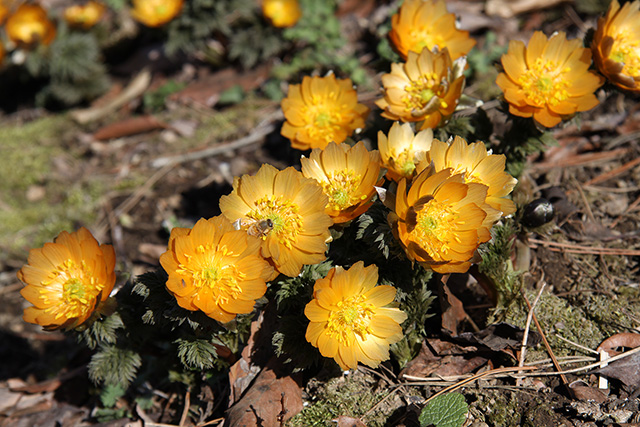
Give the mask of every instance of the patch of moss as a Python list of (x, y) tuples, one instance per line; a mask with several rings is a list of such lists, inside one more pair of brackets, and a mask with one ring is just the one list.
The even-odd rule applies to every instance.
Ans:
[[(312, 394), (314, 400), (287, 423), (287, 427), (335, 426), (335, 422), (330, 421), (340, 416), (347, 416), (357, 418), (362, 416), (386, 396), (389, 390), (382, 390), (374, 391), (374, 381), (363, 373), (356, 371), (347, 376), (331, 379), (328, 383), (321, 385)], [(381, 408), (368, 415), (365, 422), (368, 427), (375, 427), (385, 425), (386, 418), (390, 415), (394, 408), (381, 406)], [(315, 386), (311, 381), (310, 386)]]
[(518, 400), (513, 392), (505, 390), (473, 389), (469, 389), (467, 393), (475, 395), (477, 400), (470, 405), (470, 414), (476, 420), (483, 421), (492, 427), (515, 426), (520, 425), (521, 412), (518, 407)]
[[(605, 337), (604, 333), (597, 323), (593, 321), (583, 308), (572, 305), (567, 300), (545, 291), (542, 295), (535, 310), (536, 316), (556, 356), (576, 355), (576, 348), (558, 338), (558, 335), (587, 347), (595, 349)], [(528, 308), (524, 301), (511, 305), (505, 321), (520, 327), (525, 327), (528, 312)], [(548, 357), (544, 348), (540, 346), (529, 353), (528, 361)], [(534, 301), (536, 294), (532, 291), (527, 291), (527, 297), (530, 302)], [(532, 322), (531, 329), (536, 330), (536, 325)]]
[[(54, 177), (53, 159), (63, 156), (79, 157), (79, 155), (68, 149), (70, 135), (75, 126), (67, 116), (60, 115), (40, 119), (24, 124), (3, 124), (0, 128), (0, 189), (2, 208), (0, 212), (0, 264), (12, 258), (24, 258), (29, 248), (41, 246), (44, 242), (49, 241), (63, 230), (73, 231), (81, 224), (89, 224), (94, 220), (96, 202), (104, 192), (105, 185), (99, 179), (92, 177), (77, 179), (72, 182), (68, 178)], [(41, 185), (44, 190), (42, 197), (35, 200), (27, 197), (28, 189), (34, 185)]]

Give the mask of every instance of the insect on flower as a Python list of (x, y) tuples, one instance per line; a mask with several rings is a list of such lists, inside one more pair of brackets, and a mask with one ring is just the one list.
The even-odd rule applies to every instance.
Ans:
[(269, 218), (258, 220), (253, 220), (245, 218), (240, 218), (233, 222), (233, 225), (236, 230), (246, 230), (247, 234), (264, 239), (274, 227), (273, 221)]

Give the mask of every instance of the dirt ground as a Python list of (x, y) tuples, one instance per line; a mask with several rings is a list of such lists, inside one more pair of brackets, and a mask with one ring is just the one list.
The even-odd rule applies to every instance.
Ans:
[[(116, 426), (223, 425), (226, 406), (225, 387), (202, 386), (192, 390), (177, 382), (159, 385), (151, 379), (118, 400), (107, 417), (86, 369), (92, 352), (62, 332), (46, 332), (22, 321), (22, 310), (28, 305), (21, 297), (16, 272), (25, 262), (28, 249), (50, 241), (60, 230), (88, 226), (99, 241), (114, 244), (120, 273), (117, 286), (123, 287), (129, 278), (157, 268), (159, 255), (166, 250), (168, 231), (174, 226), (191, 226), (198, 218), (218, 215), (218, 198), (230, 192), (233, 177), (255, 173), (261, 164), (299, 167), (300, 154), (279, 133), (283, 118), (279, 103), (268, 99), (258, 90), (269, 65), (248, 70), (234, 68), (214, 69), (195, 60), (159, 70), (152, 67), (138, 74), (113, 76), (113, 89), (89, 108), (97, 108), (117, 96), (143, 73), (151, 82), (114, 113), (85, 124), (78, 124), (76, 110), (53, 112), (34, 108), (26, 99), (21, 108), (0, 115), (0, 301), (0, 426)], [(600, 90), (601, 105), (552, 131), (558, 144), (530, 158), (512, 198), (521, 207), (542, 196), (554, 204), (555, 218), (549, 223), (518, 235), (513, 258), (514, 270), (525, 270), (523, 294), (530, 303), (538, 298), (535, 312), (542, 334), (532, 321), (530, 339), (538, 343), (529, 349), (525, 364), (554, 371), (548, 346), (565, 371), (599, 361), (596, 349), (608, 337), (622, 337), (611, 347), (624, 351), (638, 346), (625, 333), (639, 333), (640, 321), (640, 162), (640, 111), (637, 96)], [(297, 377), (304, 401), (315, 411), (315, 418), (294, 418), (288, 425), (311, 425), (360, 425), (345, 417), (361, 417), (362, 425), (418, 425), (417, 415), (428, 397), (472, 375), (480, 376), (458, 388), (470, 406), (466, 426), (640, 426), (640, 360), (632, 354), (604, 376), (593, 368), (561, 375), (518, 376), (516, 370), (486, 374), (494, 368), (517, 367), (523, 331), (530, 311), (519, 292), (504, 310), (495, 311), (489, 295), (471, 275), (455, 275), (448, 282), (456, 300), (462, 301), (463, 320), (458, 322), (458, 338), (444, 332), (438, 316), (419, 356), (401, 373), (391, 362), (376, 370), (361, 368), (347, 376), (320, 369)], [(527, 39), (533, 29), (578, 31), (594, 26), (598, 14), (581, 11), (573, 2), (539, 2), (517, 14), (505, 16), (482, 14), (483, 1), (447, 1), (449, 9), (459, 14), (463, 28), (470, 29), (483, 53), (514, 38)], [(185, 88), (171, 95), (161, 110), (140, 115), (141, 93), (163, 86), (167, 81), (181, 81)], [(229, 105), (205, 106), (202, 99), (220, 94), (237, 83), (249, 93), (242, 101)], [(496, 77), (495, 60), (483, 79), (475, 79), (464, 93), (488, 100), (497, 94), (485, 84)], [(359, 99), (379, 115), (375, 104), (381, 71), (368, 68), (373, 84), (359, 90)], [(493, 330), (483, 335), (479, 332), (495, 323), (510, 325), (503, 335)], [(361, 138), (375, 147), (374, 128)], [(490, 117), (500, 104), (490, 101), (485, 108)], [(486, 342), (486, 337), (500, 337), (501, 345)]]

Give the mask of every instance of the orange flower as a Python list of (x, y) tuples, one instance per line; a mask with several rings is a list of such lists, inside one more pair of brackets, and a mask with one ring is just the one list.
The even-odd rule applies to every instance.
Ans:
[(502, 214), (485, 203), (488, 187), (477, 183), (465, 183), (463, 174), (452, 175), (451, 168), (434, 173), (431, 168), (427, 168), (415, 178), (408, 192), (406, 179), (399, 182), (395, 204), (395, 211), (389, 218), (395, 233), (410, 260), (419, 262), (426, 267), (440, 273), (463, 273), (467, 271), (476, 250), (480, 244), (488, 241), (491, 237), (489, 230)]
[(502, 212), (503, 217), (512, 214), (516, 211), (515, 204), (506, 197), (513, 189), (518, 181), (505, 171), (506, 156), (502, 155), (488, 154), (484, 143), (480, 142), (469, 144), (457, 135), (451, 144), (434, 139), (432, 143), (426, 160), (418, 166), (418, 174), (432, 162), (435, 172), (450, 168), (453, 175), (462, 174), (465, 183), (480, 183), (488, 187), (486, 203), (493, 208)]
[(17, 278), (26, 285), (21, 292), (22, 296), (34, 306), (25, 309), (23, 319), (27, 322), (40, 325), (48, 330), (76, 328), (88, 322), (92, 316), (101, 314), (107, 307), (106, 303), (115, 283), (115, 252), (111, 245), (100, 245), (87, 229), (83, 227), (73, 233), (63, 232), (51, 243), (46, 243), (43, 247), (30, 250), (27, 264), (17, 273)]
[(200, 219), (192, 229), (184, 228), (174, 228), (171, 233), (167, 251), (160, 256), (160, 263), (169, 276), (166, 286), (181, 307), (193, 311), (203, 311), (207, 316), (224, 323), (231, 321), (238, 314), (251, 312), (255, 304), (255, 300), (262, 297), (266, 291), (266, 282), (272, 274), (273, 269), (266, 260), (260, 256), (260, 240), (242, 231), (237, 231), (223, 215), (209, 219)]
[(367, 211), (371, 204), (371, 200), (376, 192), (374, 186), (382, 184), (382, 180), (379, 180), (380, 170), (380, 156), (377, 150), (369, 152), (361, 141), (353, 147), (343, 143), (339, 145), (331, 143), (323, 150), (314, 148), (309, 159), (303, 156), (302, 161), (302, 172), (305, 177), (315, 179), (322, 187), (329, 200), (325, 210), (333, 219), (334, 223), (343, 223), (353, 219)]
[(603, 74), (613, 83), (623, 89), (636, 92), (640, 91), (640, 35), (638, 31), (640, 20), (640, 1), (627, 2), (621, 8), (618, 0), (613, 0), (605, 16), (598, 19), (598, 23), (591, 46), (595, 63), (599, 71)]
[(389, 359), (389, 345), (399, 341), (403, 336), (400, 324), (406, 320), (407, 315), (397, 308), (389, 306), (395, 298), (396, 290), (393, 286), (384, 285), (376, 286), (378, 279), (378, 268), (374, 265), (365, 268), (363, 262), (359, 261), (348, 270), (338, 267), (332, 268), (324, 279), (319, 279), (315, 282), (313, 299), (305, 308), (305, 315), (310, 321), (305, 338), (326, 357), (333, 358), (344, 370), (357, 368), (358, 361), (374, 368), (382, 362)]
[(460, 58), (453, 63), (446, 48), (437, 53), (433, 53), (426, 48), (419, 54), (409, 50), (407, 62), (403, 64), (395, 63), (391, 65), (391, 73), (382, 76), (382, 82), (384, 86), (384, 98), (377, 100), (375, 104), (383, 110), (382, 116), (392, 120), (407, 122), (422, 122), (419, 129), (434, 128), (445, 121), (455, 110), (462, 92), (465, 80), (463, 72), (465, 62), (464, 58)]
[(232, 194), (220, 198), (220, 210), (238, 228), (242, 228), (262, 239), (262, 253), (275, 267), (277, 271), (291, 277), (298, 276), (304, 264), (315, 264), (325, 260), (326, 243), (331, 239), (328, 228), (334, 223), (324, 210), (328, 200), (321, 187), (315, 180), (307, 178), (291, 167), (281, 171), (265, 163), (254, 176), (245, 175), (235, 179)]
[(381, 130), (378, 133), (378, 147), (380, 151), (381, 159), (383, 167), (387, 168), (386, 177), (397, 182), (404, 178), (410, 181), (415, 174), (416, 166), (418, 163), (426, 158), (426, 152), (430, 149), (433, 138), (433, 132), (430, 128), (419, 132), (415, 135), (410, 124), (405, 124), (401, 125), (396, 121), (389, 131), (388, 139)]
[(94, 26), (102, 17), (106, 11), (106, 7), (101, 3), (91, 0), (83, 5), (77, 4), (66, 8), (64, 12), (64, 17), (69, 26), (80, 28), (87, 30)]
[(183, 7), (184, 0), (133, 0), (133, 8), (131, 12), (132, 17), (148, 27), (160, 27), (174, 19), (178, 15), (179, 15)]
[(332, 74), (326, 77), (304, 77), (301, 85), (290, 85), (288, 96), (282, 102), (282, 107), (286, 121), (283, 125), (281, 134), (290, 139), (293, 148), (304, 150), (312, 148), (324, 148), (331, 142), (341, 143), (357, 129), (362, 128), (370, 109), (357, 102), (357, 94), (350, 79), (338, 79)]
[(542, 126), (553, 127), (566, 117), (581, 111), (586, 111), (596, 106), (598, 101), (594, 94), (595, 90), (603, 84), (603, 78), (588, 70), (591, 63), (591, 53), (588, 49), (582, 48), (580, 40), (566, 40), (565, 32), (559, 32), (549, 39), (540, 31), (534, 33), (527, 47), (520, 41), (510, 40), (508, 52), (501, 59), (505, 72), (499, 74), (496, 83), (502, 90), (509, 105), (509, 112), (519, 117), (531, 117)]
[(39, 4), (22, 4), (8, 19), (6, 23), (6, 31), (8, 36), (11, 41), (20, 47), (25, 48), (32, 48), (39, 44), (49, 45), (54, 39), (56, 34), (56, 30), (52, 21), (48, 19), (46, 11)]
[(456, 16), (452, 13), (447, 13), (446, 5), (444, 0), (405, 0), (397, 13), (392, 18), (392, 27), (389, 36), (396, 49), (403, 59), (407, 59), (409, 50), (419, 54), (425, 47), (431, 50), (435, 48), (441, 49), (447, 48), (453, 60), (466, 55), (477, 42), (469, 37), (469, 32), (456, 29)]
[(271, 23), (274, 27), (282, 28), (294, 26), (298, 21), (302, 14), (298, 0), (263, 0), (262, 7), (263, 14)]

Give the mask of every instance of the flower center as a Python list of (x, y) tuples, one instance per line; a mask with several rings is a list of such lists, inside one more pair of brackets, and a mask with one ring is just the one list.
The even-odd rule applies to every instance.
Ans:
[(391, 158), (394, 169), (400, 173), (403, 177), (409, 178), (412, 176), (416, 168), (414, 160), (414, 151), (408, 148), (404, 150), (398, 155), (393, 155)]
[(441, 106), (446, 109), (447, 105), (444, 100), (440, 99), (444, 94), (446, 90), (436, 73), (429, 73), (421, 76), (418, 80), (413, 81), (404, 87), (405, 95), (400, 99), (404, 103), (406, 112), (418, 112), (421, 114), (437, 110)]
[(272, 235), (278, 239), (279, 243), (290, 249), (295, 242), (303, 227), (303, 216), (299, 213), (300, 209), (298, 205), (281, 196), (270, 195), (257, 200), (255, 204), (256, 208), (247, 214), (247, 217), (259, 221), (267, 219), (271, 220), (273, 227), (271, 231), (268, 235)]
[(40, 296), (46, 305), (52, 305), (44, 311), (51, 313), (55, 313), (55, 320), (59, 319), (63, 317), (70, 319), (80, 317), (93, 309), (95, 304), (95, 299), (102, 289), (104, 285), (96, 282), (96, 280), (88, 270), (87, 265), (83, 262), (79, 265), (72, 260), (68, 259), (49, 273), (48, 278), (40, 284), (47, 290), (42, 292)]
[(227, 249), (226, 245), (218, 248), (211, 244), (199, 245), (196, 249), (195, 254), (183, 254), (187, 258), (187, 262), (178, 266), (176, 272), (185, 276), (192, 278), (193, 286), (198, 289), (208, 289), (213, 299), (216, 304), (223, 304), (238, 297), (242, 292), (242, 288), (237, 284), (247, 276), (238, 270), (232, 258), (239, 256)]
[(336, 211), (343, 210), (356, 204), (367, 198), (367, 195), (358, 195), (356, 192), (361, 181), (362, 177), (351, 170), (344, 170), (331, 172), (328, 176), (328, 181), (321, 182), (324, 193), (328, 195), (329, 199), (328, 206), (331, 210)]
[(428, 30), (423, 28), (423, 29), (409, 32), (409, 34), (413, 42), (409, 50), (413, 51), (420, 54), (425, 47), (432, 51), (435, 46), (441, 49), (445, 46), (443, 37), (438, 34), (431, 34)]
[(372, 304), (366, 302), (363, 295), (356, 295), (344, 299), (336, 304), (333, 311), (329, 315), (327, 326), (329, 335), (333, 338), (336, 338), (341, 344), (346, 345), (350, 344), (350, 338), (352, 334), (358, 334), (364, 341), (372, 332), (370, 323), (374, 313)]
[(623, 74), (631, 76), (636, 76), (640, 75), (640, 45), (638, 41), (630, 41), (628, 36), (625, 34), (618, 34), (615, 39), (614, 43), (612, 47), (611, 58), (615, 61), (625, 64), (621, 72)]
[(433, 259), (437, 261), (443, 259), (440, 254), (447, 254), (449, 250), (449, 243), (454, 240), (460, 243), (461, 241), (456, 232), (459, 226), (465, 223), (457, 220), (459, 214), (446, 204), (433, 199), (426, 203), (423, 209), (417, 212), (416, 226), (410, 233), (415, 241), (419, 243), (422, 248), (426, 250)]
[(533, 66), (524, 72), (518, 79), (518, 84), (521, 86), (525, 96), (533, 105), (540, 107), (547, 105), (554, 106), (568, 98), (569, 95), (566, 89), (571, 85), (565, 78), (564, 74), (570, 71), (569, 66), (561, 70), (556, 62), (537, 58)]

